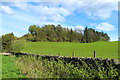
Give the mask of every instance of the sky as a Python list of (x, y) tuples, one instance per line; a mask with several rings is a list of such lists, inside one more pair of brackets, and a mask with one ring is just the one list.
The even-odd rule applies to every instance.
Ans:
[(4, 35), (4, 34), (13, 32), (16, 35), (14, 36), (20, 37), (27, 33), (28, 33), (28, 29), (30, 25), (38, 25), (41, 27), (46, 24), (53, 24), (55, 25), (60, 24), (64, 27), (71, 29), (79, 29), (84, 30), (85, 27), (92, 28), (98, 31), (102, 31), (108, 34), (109, 35), (111, 40), (109, 41), (117, 41), (118, 39), (118, 1), (116, 0), (95, 0), (97, 1), (91, 0), (70, 0), (66, 1), (60, 0), (37, 0), (17, 0), (15, 1), (11, 0), (11, 3), (10, 0), (4, 0), (4, 2), (1, 0), (0, 1), (3, 3), (0, 3), (0, 15), (1, 19), (0, 20), (0, 26), (2, 26), (0, 29), (0, 35)]

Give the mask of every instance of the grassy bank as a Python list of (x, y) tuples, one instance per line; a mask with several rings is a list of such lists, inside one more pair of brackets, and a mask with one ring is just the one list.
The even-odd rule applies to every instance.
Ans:
[(107, 42), (99, 41), (101, 42), (87, 43), (82, 43), (66, 42), (28, 42), (25, 47), (22, 51), (22, 52), (33, 53), (38, 54), (49, 55), (49, 53), (52, 55), (58, 55), (59, 52), (61, 56), (72, 56), (72, 53), (75, 52), (75, 56), (78, 57), (93, 57), (93, 53), (94, 49), (96, 51), (97, 57), (102, 58), (118, 58), (118, 42)]
[(4, 55), (0, 55), (1, 56), (2, 56), (2, 78), (22, 78), (26, 76), (24, 76), (19, 72), (19, 68), (17, 66), (15, 62), (17, 59), (16, 57), (12, 56), (5, 55), (7, 56)]

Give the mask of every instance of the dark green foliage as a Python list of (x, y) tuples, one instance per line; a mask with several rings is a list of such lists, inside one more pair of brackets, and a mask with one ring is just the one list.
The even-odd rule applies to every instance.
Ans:
[(33, 37), (32, 34), (29, 33), (22, 36), (23, 37), (18, 38), (18, 40), (21, 39), (25, 39), (29, 41), (30, 39), (32, 42)]
[(29, 27), (29, 31), (34, 37), (36, 35), (37, 31), (37, 26), (36, 25), (32, 25)]
[(36, 25), (31, 25), (29, 28), (29, 32), (31, 33), (32, 37), (33, 38), (29, 38), (29, 35), (26, 39), (26, 37), (24, 34), (23, 38), (25, 37), (26, 40), (32, 41), (34, 42), (39, 41), (43, 41), (58, 42), (75, 42), (88, 43), (98, 41), (108, 41), (110, 40), (109, 36), (105, 33), (96, 31), (95, 30), (91, 28), (87, 28), (87, 26), (83, 32), (80, 30), (76, 30), (65, 28), (63, 28), (59, 23), (57, 26), (53, 25), (46, 25), (42, 27), (40, 27)]
[[(2, 50), (2, 51), (7, 52), (20, 52), (24, 47), (26, 41), (25, 40), (24, 41), (22, 37), (18, 39), (19, 38), (15, 37), (13, 33), (9, 33), (7, 34), (2, 36), (2, 40), (1, 38), (2, 43), (2, 47), (1, 46), (0, 48), (2, 48)], [(29, 34), (24, 35), (27, 36), (29, 36)], [(27, 39), (27, 38), (26, 37), (26, 39)], [(31, 38), (30, 37), (30, 39), (31, 39)], [(37, 40), (36, 39), (36, 41), (37, 41)]]
[(68, 63), (66, 62), (61, 59), (54, 60), (56, 59), (52, 58), (50, 60), (44, 59), (40, 58), (42, 57), (35, 58), (37, 57), (25, 56), (21, 56), (17, 61), (17, 63), (20, 69), (21, 69), (21, 73), (27, 75), (28, 78), (73, 78), (90, 79), (110, 79), (108, 80), (112, 79), (115, 80), (115, 79), (117, 80), (119, 76), (118, 75), (118, 71), (119, 69), (115, 67), (108, 63), (109, 64), (100, 63), (96, 61), (92, 64), (89, 64), (84, 61), (79, 61), (82, 63), (74, 63), (76, 64)]
[(21, 51), (24, 47), (26, 43), (26, 41), (21, 39), (22, 40), (17, 40), (13, 41), (13, 43), (11, 45), (11, 51), (17, 53)]
[(0, 52), (2, 52), (2, 37), (0, 37)]
[(2, 38), (2, 49), (7, 51), (11, 51), (11, 45), (12, 43), (16, 38), (13, 33), (8, 33), (10, 34), (3, 35)]
[(88, 28), (86, 27), (84, 31), (84, 40), (87, 44), (89, 41), (89, 37), (88, 34), (89, 36), (88, 32)]

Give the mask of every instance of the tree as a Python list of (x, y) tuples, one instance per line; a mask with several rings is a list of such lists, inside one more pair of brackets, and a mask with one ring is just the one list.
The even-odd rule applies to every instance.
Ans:
[(0, 37), (0, 52), (2, 52), (2, 37)]
[(30, 41), (31, 41), (32, 37), (33, 38), (32, 34), (29, 33), (22, 36), (23, 37), (18, 38), (18, 40), (23, 39)]
[(71, 28), (70, 33), (70, 42), (73, 42), (74, 40), (74, 32)]
[(56, 26), (51, 24), (47, 24), (49, 25), (46, 25), (40, 28), (40, 27), (35, 25), (31, 25), (29, 28), (29, 32), (30, 32), (32, 36), (33, 34), (33, 38), (31, 38), (31, 41), (45, 41), (56, 42), (54, 41), (63, 42), (81, 42), (88, 43), (98, 41), (100, 40), (105, 41), (109, 41), (110, 39), (110, 38), (106, 33), (95, 31), (95, 30), (91, 28), (87, 28), (86, 26), (85, 30), (82, 30), (84, 31), (78, 29), (74, 30), (66, 28), (64, 28), (59, 24)]
[(15, 37), (13, 33), (9, 33), (7, 34), (2, 36), (2, 42), (3, 50), (10, 51), (11, 51), (11, 45), (13, 41), (17, 39), (17, 37)]
[(16, 40), (12, 42), (11, 47), (11, 52), (13, 52), (17, 53), (21, 51), (25, 46), (26, 42), (25, 40)]
[(88, 42), (88, 28), (86, 27), (84, 31), (84, 38), (86, 41), (87, 44)]
[(35, 37), (35, 36), (37, 32), (37, 26), (35, 25), (31, 25), (28, 30), (29, 30), (30, 33)]
[(61, 25), (59, 23), (56, 27), (56, 31), (57, 29), (56, 33), (58, 37), (57, 40), (58, 42), (62, 42), (63, 40), (63, 30)]

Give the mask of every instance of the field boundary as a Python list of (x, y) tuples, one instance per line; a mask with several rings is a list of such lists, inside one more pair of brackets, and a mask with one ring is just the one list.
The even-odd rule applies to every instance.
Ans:
[(78, 57), (71, 57), (63, 56), (59, 56), (45, 55), (36, 54), (28, 53), (18, 53), (10, 52), (7, 54), (11, 54), (16, 56), (20, 56), (24, 55), (29, 56), (42, 57), (43, 59), (47, 59), (50, 60), (51, 58), (58, 59), (56, 58), (62, 59), (68, 62), (74, 62), (75, 63), (80, 61), (80, 60), (84, 61), (89, 64), (90, 63), (91, 64), (95, 62), (96, 61), (100, 62), (101, 64), (101, 62), (104, 63), (108, 63), (113, 65), (120, 64), (120, 61), (115, 60), (117, 59), (105, 58), (107, 59), (99, 58), (92, 58)]

